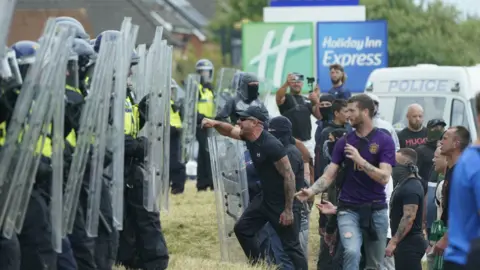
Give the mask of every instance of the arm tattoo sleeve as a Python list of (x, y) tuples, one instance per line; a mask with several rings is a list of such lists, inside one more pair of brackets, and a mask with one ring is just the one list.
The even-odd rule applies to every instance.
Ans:
[(293, 203), (295, 191), (295, 175), (293, 171), (289, 160), (287, 156), (286, 156), (281, 159), (275, 163), (275, 165), (278, 171), (284, 178), (285, 205), (285, 210), (292, 210)]
[(318, 194), (325, 191), (328, 187), (329, 185), (327, 182), (326, 178), (323, 176), (321, 176), (310, 188), (315, 192), (313, 193)]
[(398, 243), (406, 236), (411, 229), (412, 226), (415, 219), (418, 208), (418, 205), (414, 204), (403, 205), (403, 215), (398, 227), (397, 231), (393, 238), (396, 240), (393, 240), (397, 243)]
[(391, 171), (389, 172), (385, 172), (385, 170), (376, 167), (371, 164), (367, 161), (366, 160), (362, 167), (365, 173), (369, 176), (375, 181), (383, 185), (386, 185), (390, 179)]

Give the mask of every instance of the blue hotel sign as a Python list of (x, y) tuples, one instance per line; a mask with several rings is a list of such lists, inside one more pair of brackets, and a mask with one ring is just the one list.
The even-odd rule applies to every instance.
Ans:
[(354, 6), (359, 5), (359, 0), (270, 0), (270, 6), (273, 7), (282, 7), (303, 6)]

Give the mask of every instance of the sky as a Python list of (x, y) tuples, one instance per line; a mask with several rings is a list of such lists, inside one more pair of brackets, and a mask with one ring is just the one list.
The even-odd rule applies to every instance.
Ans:
[[(465, 14), (473, 14), (480, 15), (480, 0), (442, 0), (443, 2), (455, 5)], [(436, 0), (426, 0), (426, 2), (433, 2)], [(416, 0), (414, 1), (421, 2), (420, 0)]]

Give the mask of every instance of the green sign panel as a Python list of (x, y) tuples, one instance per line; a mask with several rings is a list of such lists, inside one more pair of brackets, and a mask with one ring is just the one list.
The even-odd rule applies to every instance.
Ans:
[[(251, 23), (243, 25), (242, 41), (243, 47), (242, 58), (243, 56), (243, 70), (257, 74), (261, 78), (266, 78), (272, 80), (276, 91), (286, 80), (288, 73), (294, 72), (298, 72), (302, 74), (306, 77), (314, 77), (314, 27), (313, 23)], [(309, 91), (308, 86), (305, 80), (304, 91)]]

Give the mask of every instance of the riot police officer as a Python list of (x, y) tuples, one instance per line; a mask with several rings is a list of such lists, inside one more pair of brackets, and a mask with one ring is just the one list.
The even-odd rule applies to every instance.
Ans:
[[(204, 117), (210, 118), (214, 118), (214, 98), (212, 81), (214, 73), (214, 67), (211, 61), (206, 59), (201, 59), (195, 64), (196, 71), (200, 76), (200, 81), (198, 85), (199, 98), (197, 105), (198, 113), (200, 114), (199, 121)], [(197, 164), (198, 162), (197, 171), (197, 191), (204, 191), (209, 188), (213, 190), (213, 184), (211, 167), (210, 162), (210, 156), (208, 150), (208, 142), (207, 140), (208, 134), (206, 129), (198, 128), (197, 127), (196, 136), (199, 146)]]
[[(215, 119), (217, 120), (226, 121), (230, 120), (231, 124), (236, 124), (238, 119), (237, 113), (245, 110), (251, 106), (258, 106), (262, 107), (266, 109), (265, 105), (258, 99), (259, 93), (259, 81), (256, 75), (252, 73), (240, 72), (234, 76), (238, 76), (238, 86), (236, 86), (233, 82), (232, 87), (236, 87), (236, 94), (234, 98), (228, 100), (225, 106), (217, 115)], [(236, 78), (234, 78), (234, 82), (236, 81)]]
[(173, 79), (172, 81), (171, 88), (172, 94), (172, 98), (170, 101), (170, 157), (170, 168), (171, 194), (180, 194), (184, 192), (185, 183), (186, 179), (186, 170), (185, 165), (180, 160), (180, 156), (179, 156), (181, 149), (182, 125), (181, 103), (180, 105), (179, 102), (175, 102), (173, 97), (175, 97), (178, 86)]

